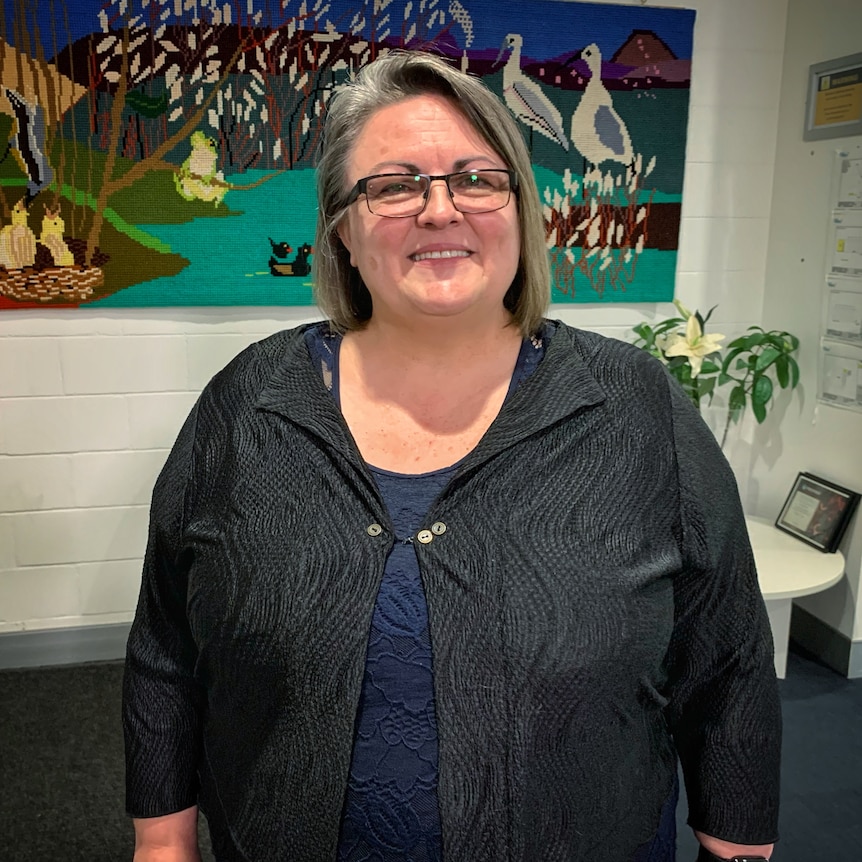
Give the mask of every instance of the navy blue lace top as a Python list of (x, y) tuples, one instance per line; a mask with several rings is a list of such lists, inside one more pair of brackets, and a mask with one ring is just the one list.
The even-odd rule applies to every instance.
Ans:
[[(412, 541), (428, 510), (456, 470), (459, 464), (424, 474), (399, 474), (369, 466), (389, 512), (397, 538), (386, 564), (372, 619), (364, 677), (356, 723), (353, 752), (338, 849), (338, 862), (439, 862), (442, 858), (440, 820), (436, 794), (438, 761), (437, 734), (433, 689), (433, 662), (425, 595)], [(339, 401), (338, 354), (341, 340), (324, 325), (309, 328), (306, 338), (311, 353), (335, 399)], [(540, 363), (552, 328), (549, 324), (539, 338), (524, 340), (506, 398)], [(637, 856), (637, 862), (665, 862), (674, 858), (665, 855), (658, 837)], [(672, 822), (675, 799), (666, 808)]]
[(372, 860), (411, 860), (417, 862), (441, 860), (440, 827), (436, 793), (438, 748), (432, 681), (432, 655), (425, 598), (412, 539), (429, 507), (456, 469), (452, 467), (421, 475), (401, 475), (370, 468), (390, 513), (398, 539), (387, 560), (372, 620), (338, 855), (343, 862)]

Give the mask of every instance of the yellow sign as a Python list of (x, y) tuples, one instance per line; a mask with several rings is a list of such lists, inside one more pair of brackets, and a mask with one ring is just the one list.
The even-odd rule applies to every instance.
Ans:
[(862, 122), (862, 67), (834, 73), (826, 74), (819, 78), (813, 121), (813, 128), (822, 128), (847, 123)]

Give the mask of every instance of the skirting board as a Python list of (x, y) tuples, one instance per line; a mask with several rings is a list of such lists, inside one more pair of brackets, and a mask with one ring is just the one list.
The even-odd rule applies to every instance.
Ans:
[(0, 633), (0, 669), (46, 666), (123, 659), (130, 627), (130, 623), (120, 623), (68, 628), (4, 633)]
[(837, 631), (823, 621), (806, 610), (794, 604), (792, 609), (790, 628), (790, 639), (821, 660), (827, 665), (848, 678), (862, 678), (862, 641), (853, 641), (845, 635)]

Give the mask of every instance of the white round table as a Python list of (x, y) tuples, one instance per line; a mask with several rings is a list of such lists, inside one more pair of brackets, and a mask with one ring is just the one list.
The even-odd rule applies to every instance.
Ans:
[(765, 601), (774, 640), (776, 674), (780, 679), (785, 677), (789, 639), (790, 619), (793, 599), (825, 590), (840, 581), (844, 574), (845, 560), (841, 552), (825, 553), (777, 529), (770, 520), (746, 516), (746, 524), (756, 564), (761, 591)]

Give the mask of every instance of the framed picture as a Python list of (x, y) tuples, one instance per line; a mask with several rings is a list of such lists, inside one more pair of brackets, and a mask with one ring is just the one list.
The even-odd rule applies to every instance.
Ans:
[(810, 66), (804, 133), (803, 140), (818, 140), (862, 134), (862, 52)]
[(860, 499), (860, 494), (805, 472), (800, 472), (776, 521), (776, 527), (825, 552), (835, 552)]

